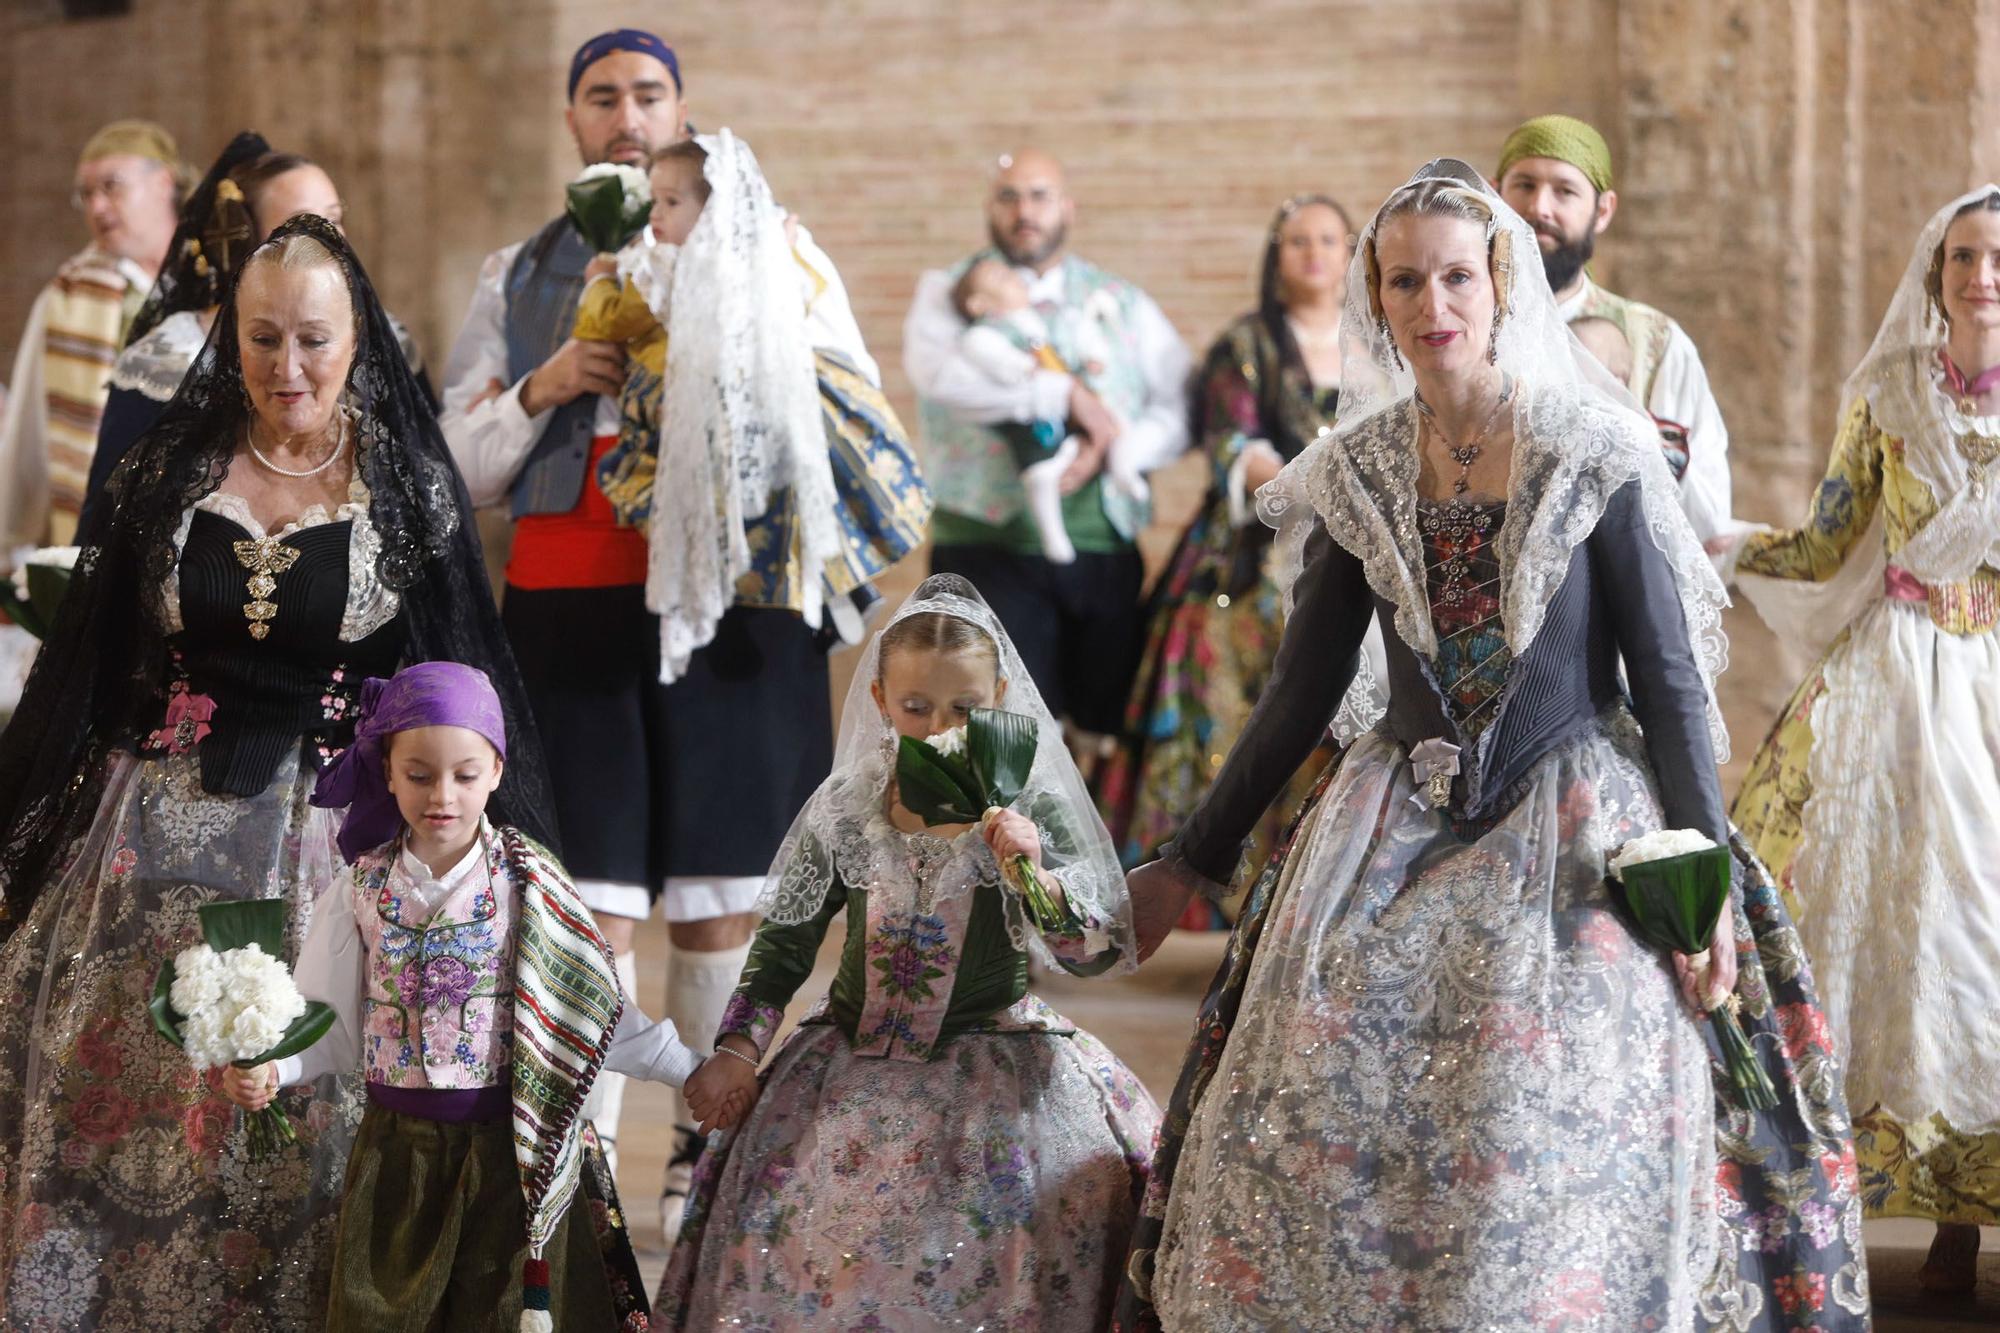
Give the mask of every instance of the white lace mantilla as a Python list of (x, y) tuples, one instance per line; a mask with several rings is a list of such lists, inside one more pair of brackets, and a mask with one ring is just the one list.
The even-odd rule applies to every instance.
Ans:
[[(1729, 756), (1728, 738), (1713, 684), (1727, 664), (1727, 643), (1720, 622), (1728, 597), (1678, 503), (1674, 483), (1639, 418), (1583, 384), (1521, 385), (1517, 388), (1514, 411), (1515, 441), (1507, 513), (1495, 542), (1505, 640), (1516, 658), (1530, 648), (1567, 573), (1574, 550), (1592, 534), (1612, 497), (1631, 481), (1639, 481), (1648, 534), (1674, 571), (1689, 639), (1706, 685), (1711, 740), (1721, 762)], [(1310, 446), (1259, 494), (1260, 510), (1280, 531), (1278, 577), (1289, 605), (1315, 515), (1334, 540), (1361, 560), (1371, 589), (1395, 607), (1395, 631), (1412, 650), (1429, 659), (1438, 651), (1417, 516), (1418, 412), (1408, 397)], [(1344, 726), (1372, 725), (1387, 708), (1387, 679), (1371, 667), (1359, 674), (1340, 709)]]
[(154, 401), (163, 403), (172, 398), (207, 339), (208, 330), (197, 313), (184, 311), (169, 316), (146, 335), (123, 350), (115, 362), (111, 378), (111, 387), (137, 391)]

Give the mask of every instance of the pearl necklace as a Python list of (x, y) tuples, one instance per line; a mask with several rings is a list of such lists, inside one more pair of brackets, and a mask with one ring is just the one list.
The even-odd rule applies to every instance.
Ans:
[(331, 467), (344, 451), (348, 434), (347, 422), (344, 415), (340, 421), (335, 447), (325, 460), (313, 467), (301, 470), (288, 469), (275, 463), (259, 449), (246, 431), (246, 443), (258, 462), (275, 474), (294, 479), (306, 479), (319, 475)]

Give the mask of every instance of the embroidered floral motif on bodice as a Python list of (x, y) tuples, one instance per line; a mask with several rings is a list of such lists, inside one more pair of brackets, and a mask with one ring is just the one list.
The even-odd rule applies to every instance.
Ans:
[(933, 1054), (946, 1017), (974, 901), (972, 893), (951, 893), (939, 900), (932, 890), (941, 873), (956, 855), (955, 845), (925, 832), (902, 835), (918, 889), (912, 902), (898, 902), (896, 894), (872, 892), (867, 896), (866, 999), (857, 1029), (854, 1048), (857, 1054), (922, 1062)]
[(513, 892), (496, 843), (487, 860), (488, 873), (472, 875), (426, 915), (399, 857), (388, 866), (361, 876), (356, 883), (356, 915), (367, 950), (365, 1011), (362, 1026), (367, 1080), (407, 1088), (469, 1089), (505, 1083), (511, 1061)]

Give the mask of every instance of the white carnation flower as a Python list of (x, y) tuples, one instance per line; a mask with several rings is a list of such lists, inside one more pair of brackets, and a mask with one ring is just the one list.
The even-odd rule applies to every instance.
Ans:
[(610, 176), (619, 179), (627, 212), (635, 211), (651, 201), (650, 186), (644, 170), (624, 164), (605, 162), (584, 168), (574, 180), (578, 184)]
[(966, 744), (966, 727), (959, 726), (927, 739), (926, 744), (940, 755), (959, 756), (965, 754)]
[(1611, 861), (1610, 868), (1614, 876), (1622, 882), (1624, 869), (1631, 866), (1679, 856), (1712, 848), (1718, 844), (1697, 830), (1688, 829), (1668, 830), (1663, 829), (1626, 841)]
[(175, 1012), (190, 1016), (219, 1002), (223, 995), (224, 969), (216, 952), (207, 943), (199, 943), (177, 954), (175, 961), (175, 980), (170, 991), (170, 1000)]
[(218, 953), (202, 943), (176, 958), (176, 981), (172, 995), (175, 1010), (186, 1016), (181, 1028), (189, 1061), (201, 1069), (259, 1057), (281, 1041), (287, 1028), (306, 1011), (306, 1002), (285, 965), (254, 944)]

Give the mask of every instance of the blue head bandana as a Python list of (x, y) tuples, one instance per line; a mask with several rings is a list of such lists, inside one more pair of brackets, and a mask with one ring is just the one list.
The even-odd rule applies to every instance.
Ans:
[(666, 66), (674, 81), (676, 92), (681, 91), (681, 79), (674, 51), (657, 35), (640, 30), (627, 28), (610, 31), (594, 37), (578, 48), (571, 62), (568, 79), (568, 98), (573, 100), (584, 72), (592, 64), (615, 52), (635, 52), (653, 56)]

